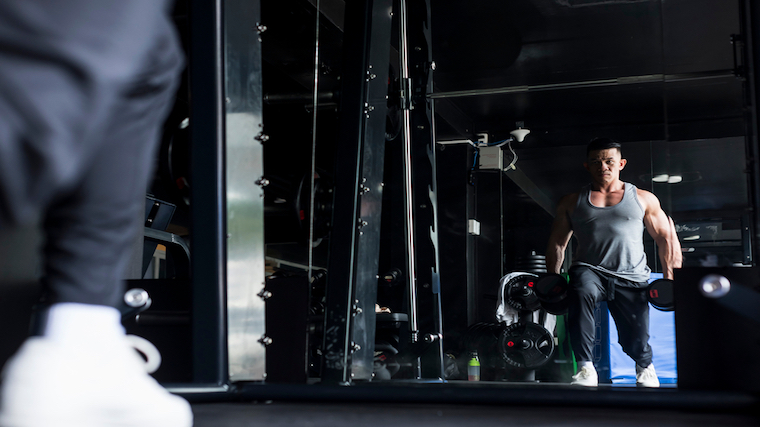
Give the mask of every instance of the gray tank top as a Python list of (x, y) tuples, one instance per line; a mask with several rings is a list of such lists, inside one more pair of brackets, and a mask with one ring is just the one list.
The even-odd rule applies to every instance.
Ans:
[(591, 204), (590, 200), (591, 184), (585, 186), (581, 191), (574, 211), (570, 217), (573, 233), (579, 243), (574, 259), (573, 265), (583, 265), (602, 272), (634, 282), (644, 282), (649, 279), (651, 270), (649, 269), (643, 243), (644, 221), (644, 210), (638, 200), (636, 187), (629, 183), (624, 183), (624, 194), (622, 199), (617, 205), (606, 207), (598, 207)]

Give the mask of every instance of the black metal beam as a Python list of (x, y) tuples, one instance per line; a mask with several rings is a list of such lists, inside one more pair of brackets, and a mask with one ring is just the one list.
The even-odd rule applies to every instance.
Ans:
[(760, 145), (758, 139), (758, 114), (757, 101), (760, 97), (760, 88), (758, 84), (760, 80), (760, 8), (757, 3), (749, 0), (743, 0), (742, 5), (742, 29), (744, 45), (744, 57), (746, 61), (745, 101), (746, 151), (749, 195), (751, 212), (751, 246), (747, 252), (752, 253), (752, 261), (754, 265), (758, 265), (760, 242)]
[(414, 229), (415, 233), (418, 313), (420, 341), (433, 343), (421, 358), (420, 373), (423, 378), (444, 380), (443, 366), (442, 323), (438, 243), (436, 165), (435, 157), (436, 153), (433, 131), (433, 102), (429, 97), (433, 90), (433, 64), (430, 0), (408, 0), (408, 18), (407, 31), (409, 50), (409, 63), (412, 82), (414, 108), (411, 115), (412, 145)]
[(193, 309), (192, 317), (193, 351), (193, 383), (222, 385), (228, 382), (225, 306), (225, 258), (224, 249), (225, 223), (223, 155), (223, 124), (222, 11), (221, 0), (189, 0), (190, 31), (189, 64), (189, 82), (191, 97), (190, 115), (191, 137), (191, 181), (192, 255)]

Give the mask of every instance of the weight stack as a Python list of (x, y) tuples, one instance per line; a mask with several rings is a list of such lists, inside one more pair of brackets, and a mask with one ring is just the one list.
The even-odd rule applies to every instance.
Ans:
[(513, 264), (511, 271), (520, 272), (524, 272), (538, 274), (547, 272), (546, 261), (545, 256), (537, 254), (536, 251), (530, 251), (530, 255), (516, 257)]

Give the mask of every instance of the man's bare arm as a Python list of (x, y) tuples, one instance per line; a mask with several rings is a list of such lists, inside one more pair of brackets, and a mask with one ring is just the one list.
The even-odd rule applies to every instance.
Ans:
[(569, 218), (570, 211), (575, 205), (578, 195), (572, 194), (563, 198), (558, 205), (546, 251), (546, 259), (547, 271), (551, 273), (560, 273), (562, 264), (564, 260), (566, 247), (572, 235), (572, 229)]
[(680, 243), (677, 237), (674, 222), (665, 213), (662, 209), (659, 201), (656, 196), (649, 192), (641, 190), (638, 193), (640, 200), (644, 202), (645, 211), (644, 222), (648, 232), (652, 236), (656, 243), (658, 248), (658, 255), (663, 268), (663, 278), (672, 280), (674, 277), (673, 269), (682, 267), (682, 253)]

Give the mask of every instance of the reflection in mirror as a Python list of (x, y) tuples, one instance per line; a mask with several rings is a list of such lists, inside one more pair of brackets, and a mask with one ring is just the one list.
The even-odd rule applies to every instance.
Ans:
[(660, 199), (664, 207), (677, 221), (676, 228), (683, 247), (685, 266), (745, 266), (751, 261), (744, 244), (749, 238), (744, 227), (748, 225), (748, 190), (745, 169), (745, 139), (740, 137), (707, 140), (671, 142), (663, 146), (658, 156), (652, 156), (652, 175), (639, 177), (651, 181), (652, 190)]
[[(587, 143), (596, 136), (621, 140), (626, 163), (621, 179), (657, 196), (665, 213), (674, 219), (686, 266), (749, 264), (747, 181), (743, 174), (745, 134), (742, 83), (734, 75), (734, 53), (727, 37), (740, 32), (740, 12), (736, 3), (639, 1), (538, 1), (470, 3), (442, 0), (431, 4), (430, 39), (418, 38), (410, 50), (413, 71), (434, 70), (431, 90), (416, 76), (413, 114), (422, 114), (434, 102), (435, 148), (429, 147), (430, 122), (420, 120), (412, 126), (414, 210), (417, 275), (407, 261), (401, 122), (406, 84), (399, 68), (399, 14), (393, 13), (386, 84), (379, 105), (360, 104), (362, 117), (346, 122), (352, 110), (339, 108), (353, 95), (346, 84), (349, 74), (345, 34), (352, 30), (347, 4), (327, 1), (321, 10), (312, 2), (262, 2), (262, 14), (268, 29), (263, 35), (265, 121), (270, 140), (265, 146), (265, 169), (271, 182), (265, 198), (267, 254), (272, 279), (310, 276), (299, 291), (308, 312), (307, 381), (323, 381), (323, 341), (330, 279), (340, 275), (331, 265), (358, 254), (355, 262), (364, 263), (362, 243), (375, 224), (363, 215), (343, 217), (347, 209), (371, 209), (381, 206), (377, 264), (362, 264), (350, 274), (376, 277), (376, 302), (392, 311), (376, 316), (373, 366), (356, 367), (357, 381), (428, 379), (454, 381), (569, 383), (579, 368), (568, 339), (569, 321), (562, 304), (531, 310), (537, 302), (530, 279), (548, 272), (546, 247), (562, 196), (577, 192), (591, 179), (583, 166)], [(597, 307), (598, 335), (603, 338), (593, 353), (601, 383), (634, 384), (636, 372), (630, 358), (613, 356), (616, 330), (604, 306)], [(388, 109), (382, 144), (369, 149), (354, 168), (358, 154), (347, 151), (344, 136), (357, 123), (375, 119), (380, 104)], [(653, 237), (643, 232), (645, 250), (654, 279), (663, 270)], [(383, 159), (376, 187), (362, 172), (374, 154)], [(675, 367), (656, 361), (663, 386), (676, 382)], [(378, 67), (361, 70), (361, 90), (377, 84)], [(566, 273), (579, 247), (573, 238), (567, 247), (562, 273)], [(419, 296), (420, 327), (412, 327), (411, 304)], [(517, 128), (531, 129), (525, 139), (504, 143)], [(355, 239), (344, 238), (337, 227), (347, 221)], [(360, 358), (370, 348), (347, 341)], [(337, 177), (348, 164), (360, 175)], [(341, 186), (358, 197), (346, 203)], [(440, 318), (444, 326), (442, 343), (436, 336)], [(476, 354), (480, 372), (470, 376)], [(701, 21), (704, 32), (691, 30)], [(616, 364), (626, 365), (621, 375)]]
[[(672, 2), (532, 2), (480, 5), (457, 11), (456, 19), (442, 6), (433, 8), (435, 41), (446, 50), (436, 54), (435, 90), (439, 168), (449, 171), (447, 182), (441, 182), (442, 234), (457, 245), (442, 245), (442, 269), (447, 346), (454, 357), (468, 359), (477, 346), (482, 381), (538, 381), (566, 384), (579, 368), (566, 338), (569, 318), (537, 311), (532, 321), (550, 329), (558, 344), (550, 362), (530, 374), (517, 375), (498, 339), (510, 323), (496, 318), (510, 290), (525, 299), (531, 290), (515, 289), (508, 276), (517, 272), (541, 274), (546, 270), (546, 244), (561, 197), (577, 191), (591, 179), (583, 166), (586, 145), (593, 137), (609, 137), (623, 142), (623, 156), (628, 160), (620, 179), (657, 196), (666, 215), (674, 218), (685, 266), (730, 266), (751, 264), (745, 148), (744, 86), (733, 70), (741, 52), (726, 41), (741, 31), (740, 5)], [(634, 361), (617, 346), (618, 335), (606, 303), (596, 308), (597, 340), (593, 356), (601, 383), (636, 384)], [(665, 325), (649, 332), (663, 341), (652, 340), (658, 377), (664, 387), (677, 383), (673, 313), (650, 309), (651, 325)], [(663, 269), (654, 238), (643, 232), (651, 280), (661, 277)], [(486, 141), (503, 141), (519, 123), (532, 130), (523, 143), (497, 150)], [(438, 30), (470, 19), (487, 23), (462, 34)], [(696, 36), (689, 30), (697, 16), (710, 23), (710, 30)], [(563, 269), (566, 273), (578, 248), (574, 237), (567, 248)], [(516, 315), (516, 320), (528, 321), (531, 316)], [(461, 258), (461, 245), (465, 247), (466, 259)], [(688, 6), (690, 19), (682, 12)]]

